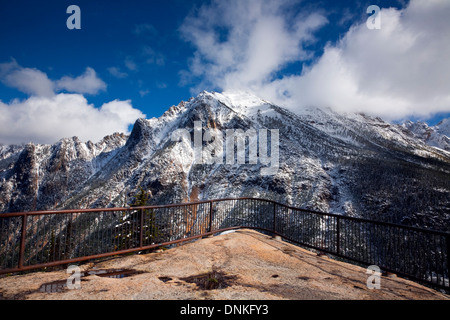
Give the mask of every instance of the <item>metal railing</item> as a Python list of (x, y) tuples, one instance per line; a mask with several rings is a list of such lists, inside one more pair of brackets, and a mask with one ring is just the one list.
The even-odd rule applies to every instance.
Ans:
[(141, 207), (29, 212), (0, 214), (0, 274), (16, 272), (84, 261), (126, 253), (141, 251), (191, 240), (232, 229), (249, 228), (269, 232), (296, 244), (320, 251), (364, 265), (377, 265), (384, 271), (391, 272), (440, 288), (449, 289), (450, 257), (450, 233), (443, 232), (302, 209), (288, 206), (271, 200), (248, 198), (213, 200), (181, 204)]

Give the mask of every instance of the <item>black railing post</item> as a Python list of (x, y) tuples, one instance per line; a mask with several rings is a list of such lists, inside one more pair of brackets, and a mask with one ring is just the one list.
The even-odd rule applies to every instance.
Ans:
[(209, 204), (210, 204), (209, 221), (209, 232), (210, 232), (214, 231), (212, 229), (213, 213), (213, 201), (210, 201)]

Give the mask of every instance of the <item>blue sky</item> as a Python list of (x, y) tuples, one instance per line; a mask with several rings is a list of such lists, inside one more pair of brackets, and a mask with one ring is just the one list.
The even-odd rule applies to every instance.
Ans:
[[(5, 49), (0, 51), (0, 62), (6, 62), (13, 58), (23, 67), (36, 68), (46, 73), (51, 80), (66, 75), (78, 76), (83, 73), (86, 67), (91, 67), (108, 86), (107, 90), (87, 97), (89, 101), (97, 105), (116, 99), (126, 100), (131, 99), (134, 105), (149, 116), (158, 116), (169, 107), (190, 96), (189, 89), (178, 86), (178, 71), (182, 68), (186, 68), (186, 57), (191, 53), (188, 44), (180, 40), (177, 29), (192, 5), (185, 1), (135, 1), (135, 5), (129, 1), (19, 1), (2, 2), (0, 14), (0, 37)], [(65, 12), (70, 4), (77, 4), (81, 10), (81, 30), (69, 30), (66, 26), (66, 20), (70, 15)], [(2, 86), (0, 92), (2, 101), (25, 96), (13, 88)], [(147, 61), (152, 53), (145, 53), (146, 46), (163, 55), (163, 63), (152, 63)], [(110, 68), (116, 68), (119, 73), (123, 73), (124, 78), (114, 76), (109, 72)]]
[[(450, 29), (448, 1), (431, 0), (427, 6), (416, 1), (349, 1), (245, 0), (199, 1), (172, 0), (160, 1), (105, 1), (60, 0), (48, 1), (0, 0), (0, 109), (3, 114), (0, 132), (0, 143), (19, 143), (23, 142), (52, 143), (63, 137), (77, 135), (83, 140), (98, 140), (106, 134), (128, 130), (137, 117), (158, 117), (171, 106), (188, 99), (203, 90), (224, 90), (245, 89), (294, 110), (310, 105), (333, 108), (345, 112), (364, 112), (380, 116), (386, 120), (423, 119), (434, 125), (450, 112), (448, 46), (446, 30)], [(369, 30), (365, 24), (370, 15), (365, 11), (371, 3), (381, 7), (381, 30)], [(65, 24), (70, 15), (65, 11), (73, 3), (81, 8), (81, 30), (69, 30)]]

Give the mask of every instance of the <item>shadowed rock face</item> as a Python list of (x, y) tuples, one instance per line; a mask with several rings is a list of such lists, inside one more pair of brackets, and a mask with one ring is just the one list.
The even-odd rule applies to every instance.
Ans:
[[(450, 157), (448, 152), (428, 146), (405, 127), (386, 123), (380, 119), (361, 115), (342, 116), (331, 111), (312, 108), (301, 114), (296, 114), (246, 93), (228, 93), (224, 94), (204, 92), (197, 97), (172, 107), (159, 118), (137, 120), (130, 136), (114, 134), (97, 143), (79, 141), (76, 137), (62, 140), (53, 145), (0, 146), (0, 212), (53, 209), (122, 206), (130, 203), (141, 186), (152, 193), (152, 204), (164, 204), (227, 197), (262, 197), (301, 207), (436, 229), (447, 230), (450, 224), (448, 196), (449, 192)], [(254, 130), (279, 129), (279, 167), (273, 175), (262, 175), (262, 164), (194, 164), (194, 121), (202, 121), (203, 133), (210, 127), (224, 132), (228, 129)], [(173, 140), (171, 134), (178, 129), (186, 129), (191, 135), (191, 140)], [(210, 143), (203, 140), (203, 148)]]
[(398, 277), (380, 276), (380, 289), (368, 289), (367, 284), (368, 276), (364, 268), (333, 260), (324, 255), (320, 256), (290, 244), (250, 230), (240, 230), (235, 232), (204, 239), (157, 253), (122, 257), (80, 266), (81, 276), (80, 289), (69, 289), (63, 284), (69, 277), (65, 270), (0, 278), (0, 296), (4, 299), (126, 299), (176, 299), (247, 299), (292, 299), (299, 300), (320, 299), (371, 300), (394, 299), (415, 299), (419, 300), (449, 299), (449, 297), (436, 291)]

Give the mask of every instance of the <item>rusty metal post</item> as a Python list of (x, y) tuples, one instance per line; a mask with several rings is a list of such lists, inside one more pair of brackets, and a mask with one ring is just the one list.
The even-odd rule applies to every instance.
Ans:
[(19, 255), (18, 268), (21, 269), (23, 268), (24, 262), (24, 255), (25, 249), (26, 235), (27, 219), (27, 215), (25, 212), (22, 217), (22, 224), (21, 235), (20, 248)]
[(144, 210), (142, 207), (140, 210), (140, 242), (139, 247), (142, 248), (143, 246), (143, 237), (144, 229), (143, 231), (144, 217)]

